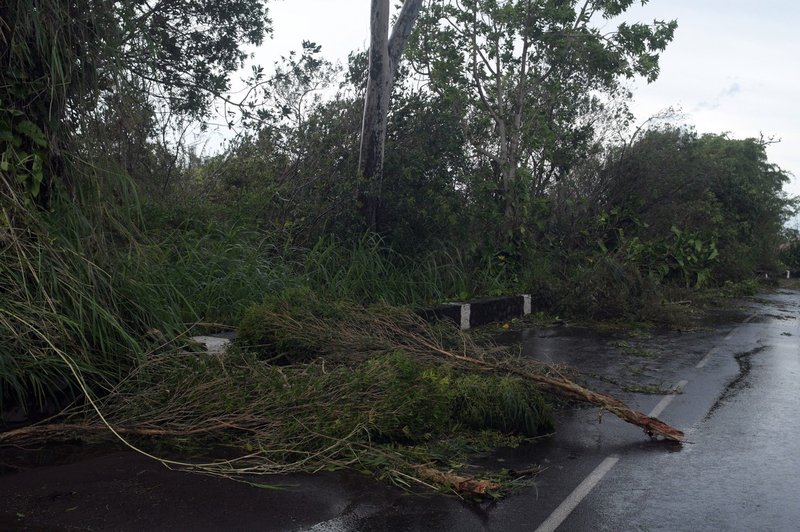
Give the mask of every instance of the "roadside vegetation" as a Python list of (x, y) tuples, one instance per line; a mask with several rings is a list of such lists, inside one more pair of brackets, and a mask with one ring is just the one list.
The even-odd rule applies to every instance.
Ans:
[[(767, 139), (735, 139), (726, 134), (701, 134), (675, 120), (655, 119), (633, 133), (625, 80), (633, 76), (658, 77), (658, 55), (673, 39), (674, 21), (619, 26), (618, 42), (607, 42), (575, 2), (436, 3), (423, 10), (395, 78), (381, 175), (368, 181), (359, 172), (360, 131), (368, 78), (367, 54), (355, 51), (344, 68), (331, 64), (313, 42), (281, 60), (270, 75), (255, 67), (246, 100), (230, 97), (230, 75), (246, 59), (243, 46), (260, 43), (271, 31), (265, 4), (256, 0), (158, 5), (152, 13), (138, 3), (12, 1), (0, 8), (0, 356), (0, 410), (48, 411), (73, 403), (61, 420), (72, 429), (41, 431), (45, 437), (75, 437), (80, 425), (89, 439), (135, 424), (136, 445), (166, 445), (175, 453), (224, 445), (247, 452), (249, 471), (278, 472), (344, 467), (371, 472), (409, 486), (417, 481), (451, 489), (470, 478), (443, 474), (473, 451), (522, 442), (552, 429), (552, 410), (542, 386), (515, 376), (433, 358), (401, 340), (386, 346), (377, 335), (345, 336), (375, 322), (341, 321), (350, 308), (368, 308), (376, 320), (389, 320), (437, 302), (519, 293), (531, 294), (535, 310), (566, 318), (671, 323), (685, 317), (680, 302), (752, 294), (756, 272), (800, 268), (797, 236), (783, 229), (796, 204), (781, 189), (790, 177), (766, 158)], [(190, 126), (217, 121), (221, 117), (236, 133), (224, 151), (206, 154), (184, 140)], [(221, 329), (239, 329), (237, 348), (220, 358), (194, 355), (189, 335)], [(585, 3), (599, 16), (620, 14), (632, 4), (627, 1)], [(470, 356), (494, 351), (483, 344), (469, 344)], [(466, 341), (442, 328), (441, 343)], [(499, 490), (495, 478), (471, 491)], [(467, 51), (477, 42), (492, 61)], [(321, 328), (304, 336), (314, 319)]]

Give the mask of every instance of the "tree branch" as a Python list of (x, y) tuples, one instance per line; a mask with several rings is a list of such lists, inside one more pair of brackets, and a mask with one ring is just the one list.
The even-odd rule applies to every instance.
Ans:
[(390, 59), (391, 71), (394, 76), (398, 66), (404, 49), (409, 39), (416, 21), (419, 15), (422, 5), (422, 0), (405, 0), (404, 4), (392, 30), (388, 45)]

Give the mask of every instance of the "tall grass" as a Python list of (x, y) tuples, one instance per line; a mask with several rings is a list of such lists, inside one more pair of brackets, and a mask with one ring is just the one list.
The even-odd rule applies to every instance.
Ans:
[[(9, 403), (25, 406), (44, 403), (48, 397), (62, 396), (74, 384), (67, 363), (58, 353), (63, 353), (97, 386), (108, 386), (119, 378), (147, 352), (147, 329), (158, 328), (168, 334), (177, 334), (181, 323), (174, 317), (186, 303), (164, 278), (158, 278), (150, 268), (136, 278), (115, 267), (116, 258), (125, 253), (138, 254), (138, 245), (124, 229), (132, 225), (126, 211), (96, 197), (91, 208), (56, 198), (47, 212), (30, 205), (3, 174), (0, 178), (0, 337), (0, 408)], [(121, 214), (117, 219), (111, 213)]]
[(198, 321), (232, 325), (237, 323), (247, 305), (262, 299), (264, 294), (283, 289), (287, 280), (292, 277), (290, 267), (263, 235), (235, 224), (210, 223), (201, 229), (178, 228), (156, 239), (148, 239), (135, 255), (128, 254), (117, 259), (121, 269), (132, 279), (146, 279), (154, 275), (179, 294), (183, 301), (177, 308), (177, 317), (186, 324)]
[(159, 214), (154, 214), (148, 242), (137, 255), (123, 258), (121, 268), (133, 279), (152, 276), (145, 270), (157, 270), (160, 278), (167, 279), (187, 301), (181, 315), (183, 321), (189, 323), (196, 321), (236, 326), (247, 307), (287, 288), (307, 288), (330, 300), (345, 300), (363, 303), (385, 303), (393, 305), (423, 305), (493, 293), (509, 293), (518, 288), (516, 280), (494, 261), (471, 265), (458, 251), (441, 250), (414, 257), (397, 253), (378, 235), (368, 234), (349, 242), (331, 236), (320, 239), (309, 249), (284, 247), (279, 241), (243, 222), (235, 221), (236, 217), (216, 216), (214, 220), (206, 221), (202, 208), (196, 217), (165, 221)]
[(348, 245), (332, 237), (322, 239), (308, 251), (304, 259), (303, 275), (308, 287), (332, 299), (344, 299), (366, 303), (380, 302), (395, 305), (422, 305), (450, 300), (465, 299), (478, 295), (508, 293), (517, 288), (515, 280), (501, 265), (491, 260), (472, 265), (455, 248), (432, 251), (424, 255), (412, 257), (395, 252), (378, 235), (368, 234)]
[(166, 224), (156, 216), (146, 220), (138, 210), (136, 192), (123, 186), (126, 180), (114, 175), (113, 192), (99, 178), (83, 189), (88, 196), (73, 203), (55, 198), (49, 212), (30, 207), (4, 177), (0, 224), (0, 371), (0, 402), (25, 405), (41, 404), (50, 396), (63, 396), (73, 380), (65, 362), (56, 352), (67, 353), (95, 387), (110, 387), (160, 342), (173, 340), (199, 322), (236, 326), (247, 307), (287, 288), (304, 287), (332, 300), (417, 306), (514, 289), (512, 278), (493, 262), (483, 267), (472, 266), (458, 252), (438, 251), (414, 258), (397, 253), (375, 234), (347, 243), (332, 237), (322, 239), (310, 249), (286, 249), (275, 245), (268, 235), (237, 221), (205, 221), (201, 213)]

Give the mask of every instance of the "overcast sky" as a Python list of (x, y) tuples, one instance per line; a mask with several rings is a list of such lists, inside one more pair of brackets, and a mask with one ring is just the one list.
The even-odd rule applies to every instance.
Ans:
[[(786, 189), (791, 195), (800, 195), (800, 79), (800, 32), (795, 28), (800, 16), (800, 0), (652, 0), (646, 5), (632, 7), (624, 18), (643, 21), (678, 19), (679, 26), (675, 39), (662, 56), (660, 78), (652, 84), (635, 83), (632, 108), (639, 122), (670, 106), (680, 107), (686, 116), (685, 120), (700, 132), (729, 133), (735, 138), (758, 137), (761, 133), (783, 140), (769, 148), (770, 160), (786, 170), (798, 175)], [(263, 64), (268, 64), (277, 56), (299, 48), (303, 38), (320, 44), (326, 58), (345, 62), (349, 50), (366, 48), (369, 29), (369, 0), (275, 0), (269, 3), (274, 26), (274, 38), (266, 43), (257, 56)]]

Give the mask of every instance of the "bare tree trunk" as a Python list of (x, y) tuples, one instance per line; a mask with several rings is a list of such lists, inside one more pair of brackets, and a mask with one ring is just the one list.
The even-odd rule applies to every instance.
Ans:
[(383, 174), (384, 150), (388, 115), (392, 86), (403, 49), (408, 41), (422, 5), (422, 0), (405, 0), (401, 12), (389, 38), (390, 0), (371, 0), (369, 72), (362, 128), (359, 171), (366, 184), (366, 190), (362, 191), (359, 198), (369, 229), (376, 230), (378, 225), (378, 216), (381, 197)]

